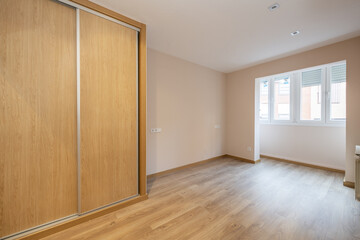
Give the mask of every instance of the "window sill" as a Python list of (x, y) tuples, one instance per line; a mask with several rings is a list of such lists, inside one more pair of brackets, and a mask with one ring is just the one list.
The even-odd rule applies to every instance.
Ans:
[(335, 127), (346, 128), (346, 123), (302, 123), (304, 122), (298, 123), (293, 122), (281, 123), (277, 123), (263, 122), (259, 121), (260, 125), (266, 125), (283, 126), (288, 126), (311, 127)]

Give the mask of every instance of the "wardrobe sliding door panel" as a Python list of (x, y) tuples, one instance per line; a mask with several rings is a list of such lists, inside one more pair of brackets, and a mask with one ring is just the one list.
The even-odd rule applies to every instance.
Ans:
[(137, 151), (137, 68), (136, 58), (137, 50), (137, 32), (116, 23), (80, 10), (80, 79), (81, 85), (80, 99), (81, 104), (80, 111), (81, 119), (80, 123), (81, 137), (81, 213), (133, 196), (138, 193), (137, 180), (138, 182)]
[(76, 124), (76, 10), (50, 0), (0, 0), (0, 236), (4, 236), (51, 221), (68, 216), (77, 212), (77, 169)]

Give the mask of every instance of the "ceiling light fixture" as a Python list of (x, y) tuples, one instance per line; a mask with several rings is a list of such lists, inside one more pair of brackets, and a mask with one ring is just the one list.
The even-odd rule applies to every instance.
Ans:
[(293, 36), (297, 36), (296, 35), (300, 34), (300, 31), (293, 31), (295, 32), (291, 32), (292, 37)]
[(275, 3), (267, 8), (271, 11), (273, 11), (279, 8), (281, 6), (277, 3)]

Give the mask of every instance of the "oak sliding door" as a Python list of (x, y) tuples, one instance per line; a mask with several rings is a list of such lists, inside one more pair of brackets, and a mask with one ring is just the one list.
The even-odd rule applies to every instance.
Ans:
[(80, 11), (80, 90), (81, 168), (81, 212), (85, 212), (138, 194), (138, 179), (137, 106), (137, 31), (84, 11)]
[(4, 236), (77, 213), (77, 172), (76, 117), (76, 9), (48, 0), (0, 0), (0, 237)]
[(139, 190), (138, 137), (138, 29), (123, 23), (70, 2), (62, 3), (52, 0), (0, 0), (0, 238), (9, 236), (60, 220), (68, 219), (138, 195)]

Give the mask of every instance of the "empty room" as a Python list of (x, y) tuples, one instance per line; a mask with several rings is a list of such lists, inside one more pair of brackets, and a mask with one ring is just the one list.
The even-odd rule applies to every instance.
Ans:
[(82, 239), (117, 240), (233, 239), (264, 240), (268, 239), (301, 240), (325, 239), (340, 240), (360, 239), (360, 0), (195, 0), (0, 0), (0, 240), (78, 240)]

